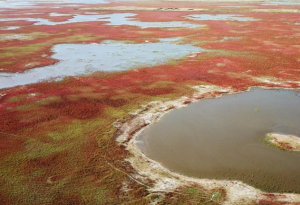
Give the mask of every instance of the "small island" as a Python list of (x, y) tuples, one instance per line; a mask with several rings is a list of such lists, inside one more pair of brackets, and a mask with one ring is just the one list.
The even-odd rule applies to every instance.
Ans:
[(280, 149), (290, 151), (300, 151), (300, 139), (298, 136), (292, 135), (288, 135), (276, 133), (268, 133), (266, 136), (266, 140), (271, 144), (279, 148)]

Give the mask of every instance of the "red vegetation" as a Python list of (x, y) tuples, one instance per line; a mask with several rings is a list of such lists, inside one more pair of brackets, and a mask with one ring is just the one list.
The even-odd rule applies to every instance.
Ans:
[(1, 150), (0, 155), (0, 159), (5, 156), (10, 154), (13, 153), (21, 151), (25, 150), (24, 149), (24, 145), (25, 139), (22, 138), (18, 136), (3, 132), (1, 132), (0, 135), (0, 148)]
[[(102, 22), (75, 23), (53, 26), (35, 26), (33, 22), (19, 21), (1, 22), (1, 26), (24, 26), (17, 30), (5, 31), (0, 29), (0, 34), (29, 34), (33, 32), (46, 33), (31, 40), (17, 40), (1, 41), (0, 67), (2, 72), (20, 72), (37, 67), (53, 64), (58, 61), (51, 58), (51, 47), (56, 44), (65, 43), (90, 43), (105, 40), (130, 40), (136, 43), (148, 41), (157, 42), (160, 38), (183, 37), (182, 43), (189, 43), (211, 50), (186, 58), (175, 61), (175, 63), (114, 73), (97, 72), (89, 76), (69, 78), (59, 82), (43, 82), (30, 85), (1, 90), (0, 105), (0, 159), (18, 159), (12, 168), (19, 174), (28, 177), (24, 179), (17, 175), (14, 179), (23, 179), (14, 187), (29, 183), (24, 190), (25, 195), (40, 191), (47, 196), (56, 183), (65, 180), (59, 191), (54, 190), (51, 196), (52, 204), (85, 204), (79, 192), (81, 188), (87, 190), (92, 187), (100, 187), (113, 197), (114, 202), (129, 202), (121, 189), (127, 176), (113, 169), (106, 161), (123, 170), (133, 171), (124, 159), (128, 154), (124, 147), (115, 146), (114, 139), (115, 129), (111, 124), (118, 118), (127, 119), (131, 108), (159, 97), (168, 99), (184, 95), (189, 96), (192, 92), (191, 85), (210, 84), (229, 87), (237, 91), (245, 90), (250, 86), (276, 86), (299, 87), (298, 83), (288, 81), (299, 81), (300, 67), (300, 35), (300, 27), (293, 24), (299, 21), (299, 14), (277, 13), (231, 13), (259, 19), (259, 21), (240, 22), (236, 21), (194, 21), (183, 17), (194, 12), (171, 12), (131, 11), (137, 14), (136, 20), (157, 22), (164, 21), (180, 21), (207, 25), (198, 29), (179, 28), (170, 31), (166, 28), (151, 28), (143, 29), (133, 26), (109, 26)], [(64, 21), (71, 16), (55, 17), (48, 16), (52, 12), (67, 14), (85, 14), (85, 10), (75, 10), (81, 7), (91, 7), (91, 4), (72, 7), (62, 5), (58, 8), (52, 8), (53, 4), (45, 4), (37, 10), (43, 14), (27, 14), (38, 12), (32, 8), (13, 10), (0, 11), (3, 17), (33, 17), (46, 18), (53, 21)], [(185, 8), (220, 8), (234, 6), (233, 2), (216, 4), (188, 2), (158, 2), (137, 2), (115, 2), (96, 6), (120, 6), (125, 5), (164, 8), (172, 7)], [(80, 122), (79, 127), (85, 129), (74, 138), (55, 140), (47, 135), (52, 132), (63, 134), (74, 121)], [(26, 154), (33, 150), (27, 150), (30, 139), (35, 139), (38, 143), (51, 146), (54, 151), (41, 156), (38, 150), (35, 157), (29, 158)], [(147, 190), (129, 180), (129, 190), (127, 194), (136, 198), (147, 195)], [(252, 77), (275, 77), (285, 82), (285, 85), (270, 84), (259, 82)], [(261, 200), (259, 204), (278, 204), (270, 194), (269, 199)], [(0, 201), (9, 204), (14, 197), (5, 202), (9, 194), (0, 193)], [(250, 3), (251, 8), (265, 8), (262, 4)], [(89, 123), (102, 123), (96, 130), (93, 126), (88, 130)], [(72, 146), (56, 152), (55, 148), (68, 144)], [(40, 175), (27, 179), (35, 171), (41, 171)], [(23, 154), (25, 159), (14, 158), (19, 153)], [(97, 12), (100, 14), (117, 13), (116, 11)], [(216, 94), (205, 94), (200, 97), (214, 97)], [(270, 6), (266, 8), (283, 8), (283, 6)], [(135, 204), (142, 204), (143, 200), (137, 200)], [(117, 112), (110, 115), (107, 110)], [(12, 192), (13, 188), (9, 188), (6, 192)], [(110, 198), (103, 194), (106, 201)], [(100, 204), (93, 200), (93, 204)], [(189, 104), (190, 100), (183, 102)]]
[(51, 103), (45, 107), (50, 108), (49, 112), (53, 113), (57, 113), (58, 116), (65, 116), (77, 119), (88, 119), (97, 116), (99, 116), (103, 110), (103, 105), (99, 103), (86, 99), (78, 99), (80, 100), (73, 101), (65, 100), (62, 102), (57, 102)]

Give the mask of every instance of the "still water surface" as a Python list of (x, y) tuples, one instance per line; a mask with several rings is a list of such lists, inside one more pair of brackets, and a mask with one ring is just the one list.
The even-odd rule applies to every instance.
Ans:
[(205, 99), (190, 105), (186, 108), (174, 110), (164, 116), (161, 120), (145, 129), (138, 139), (138, 145), (145, 154), (171, 170), (189, 176), (201, 178), (211, 178), (240, 180), (263, 190), (284, 192), (289, 191), (300, 193), (300, 153), (283, 151), (267, 145), (263, 142), (267, 133), (273, 132), (289, 134), (300, 136), (300, 98), (299, 91), (283, 90), (267, 90), (256, 88), (251, 91), (233, 95), (227, 95), (217, 99)]
[(36, 68), (26, 71), (23, 73), (0, 73), (0, 89), (5, 88), (36, 83), (42, 81), (60, 80), (67, 76), (76, 76), (89, 75), (97, 71), (108, 71), (106, 72), (121, 71), (131, 69), (150, 67), (158, 65), (162, 65), (171, 61), (183, 58), (194, 52), (200, 52), (206, 50), (189, 44), (184, 45), (176, 44), (177, 38), (168, 38), (156, 43), (143, 43), (133, 44), (120, 41), (104, 41), (98, 44), (97, 43), (89, 44), (59, 44), (54, 46), (52, 50), (54, 53), (52, 57), (55, 59), (59, 60), (59, 63), (52, 65)]

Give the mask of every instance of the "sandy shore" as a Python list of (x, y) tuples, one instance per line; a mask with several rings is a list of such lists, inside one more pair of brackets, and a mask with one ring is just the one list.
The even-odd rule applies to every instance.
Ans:
[(206, 85), (204, 86), (197, 86), (193, 87), (196, 92), (192, 97), (183, 97), (177, 100), (164, 102), (160, 101), (151, 102), (135, 113), (132, 113), (133, 118), (128, 122), (121, 124), (115, 123), (121, 132), (117, 139), (119, 143), (125, 146), (132, 155), (133, 156), (125, 160), (130, 162), (133, 167), (137, 172), (135, 178), (140, 180), (142, 183), (146, 183), (147, 179), (155, 182), (153, 186), (148, 188), (151, 192), (171, 192), (180, 187), (196, 184), (203, 187), (208, 190), (222, 188), (226, 190), (226, 201), (222, 204), (246, 204), (257, 203), (262, 200), (270, 200), (271, 196), (273, 202), (280, 203), (286, 203), (291, 204), (296, 203), (300, 203), (300, 194), (274, 193), (266, 193), (240, 181), (201, 179), (184, 176), (173, 172), (167, 169), (157, 162), (145, 156), (136, 145), (136, 139), (145, 127), (159, 120), (166, 113), (175, 108), (183, 108), (188, 104), (196, 101), (202, 98), (215, 98), (220, 97), (224, 94), (228, 94), (237, 93), (229, 88), (224, 88), (211, 85)]

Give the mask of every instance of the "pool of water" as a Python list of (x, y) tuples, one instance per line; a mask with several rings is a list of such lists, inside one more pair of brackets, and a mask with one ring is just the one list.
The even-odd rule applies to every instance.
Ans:
[(0, 30), (15, 30), (20, 28), (20, 26), (9, 26), (5, 27), (0, 27)]
[(31, 7), (35, 5), (34, 3), (28, 1), (16, 0), (1, 0), (0, 3), (0, 8), (22, 8)]
[(267, 191), (285, 192), (287, 191), (300, 193), (300, 153), (283, 151), (269, 145), (264, 142), (266, 134), (271, 132), (289, 134), (300, 136), (300, 92), (288, 90), (267, 90), (256, 88), (251, 91), (233, 95), (226, 95), (218, 99), (204, 99), (190, 105), (185, 108), (174, 110), (163, 116), (161, 120), (145, 129), (138, 138), (137, 144), (146, 155), (173, 171), (192, 177), (240, 180), (246, 183)]
[(193, 15), (188, 15), (185, 17), (192, 20), (201, 21), (211, 20), (216, 21), (220, 20), (229, 21), (256, 21), (260, 19), (250, 18), (252, 17), (246, 17), (241, 15), (229, 14), (191, 14)]
[[(47, 19), (41, 18), (0, 18), (0, 22), (14, 21), (25, 20), (23, 21), (35, 22), (34, 25), (46, 25), (50, 26), (61, 25), (70, 23), (74, 23), (89, 22), (97, 21), (108, 22), (104, 25), (118, 26), (122, 25), (135, 26), (143, 28), (166, 28), (175, 27), (190, 28), (194, 28), (203, 27), (204, 25), (188, 23), (188, 22), (175, 21), (165, 22), (147, 22), (135, 21), (133, 17), (137, 15), (133, 13), (113, 13), (115, 14), (97, 15), (75, 15), (69, 19), (65, 21), (57, 22), (53, 22)], [(62, 15), (64, 14), (59, 14)]]
[[(38, 5), (51, 3), (52, 4), (68, 4), (72, 5), (81, 4), (102, 4), (111, 2), (126, 1), (139, 1), (137, 0), (0, 0), (0, 8), (20, 9), (21, 8), (33, 7)], [(153, 0), (146, 0), (149, 1), (155, 1)]]
[[(43, 0), (0, 0), (0, 8), (6, 8), (17, 9), (31, 7), (37, 6), (37, 4), (50, 3), (59, 4), (63, 3), (78, 4), (98, 4), (107, 3), (110, 1), (102, 0), (51, 0), (47, 1)], [(118, 0), (114, 0), (112, 1), (116, 1)]]
[(106, 41), (99, 44), (61, 44), (54, 46), (52, 50), (55, 53), (52, 57), (59, 60), (60, 62), (54, 65), (53, 65), (32, 69), (23, 73), (0, 73), (0, 89), (5, 88), (34, 83), (45, 80), (59, 80), (66, 76), (88, 75), (96, 71), (119, 71), (143, 67), (149, 67), (166, 63), (172, 60), (183, 58), (193, 52), (207, 51), (205, 49), (187, 44), (188, 45), (178, 45), (168, 39), (166, 42), (133, 44), (117, 41)]
[(300, 5), (300, 2), (292, 1), (269, 1), (271, 2), (267, 2), (266, 4), (281, 5)]

